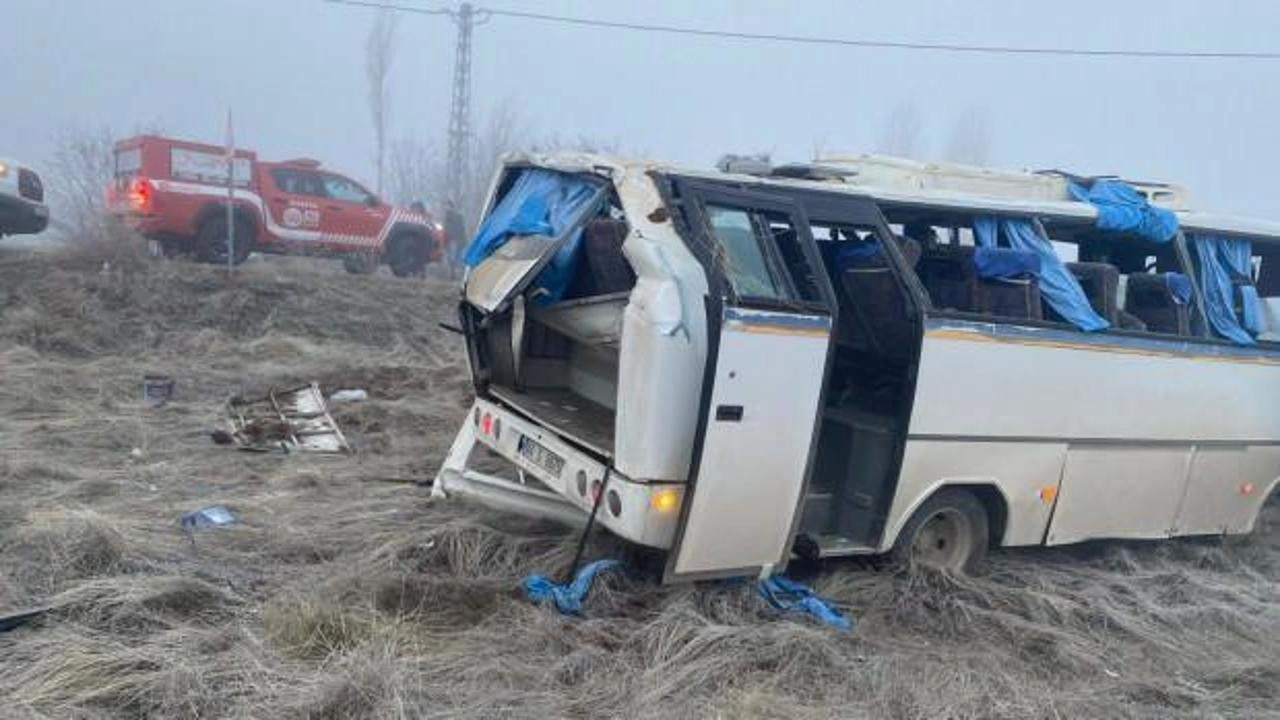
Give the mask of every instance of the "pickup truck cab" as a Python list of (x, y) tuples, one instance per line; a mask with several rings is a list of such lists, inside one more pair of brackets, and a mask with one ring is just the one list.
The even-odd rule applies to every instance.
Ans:
[[(208, 263), (242, 262), (252, 252), (314, 255), (341, 258), (350, 272), (370, 272), (385, 262), (396, 276), (420, 275), (428, 263), (442, 256), (443, 228), (425, 212), (393, 207), (355, 181), (308, 158), (275, 162), (261, 161), (252, 150), (236, 149), (232, 163), (233, 189), (227, 191), (228, 159), (226, 148), (145, 134), (119, 141), (115, 146), (114, 173), (106, 192), (108, 209), (161, 247), (166, 255), (191, 254)], [(232, 203), (233, 241), (228, 248), (227, 203)]]
[(49, 211), (44, 202), (44, 190), (42, 181), (35, 171), (9, 158), (0, 157), (0, 237), (8, 235), (41, 233), (49, 223)]

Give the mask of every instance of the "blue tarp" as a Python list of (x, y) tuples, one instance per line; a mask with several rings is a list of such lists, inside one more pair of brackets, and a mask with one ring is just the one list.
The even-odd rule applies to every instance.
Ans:
[(852, 629), (853, 623), (827, 601), (818, 596), (807, 586), (783, 576), (771, 576), (760, 581), (758, 587), (759, 594), (769, 605), (779, 610), (793, 612), (806, 612), (825, 624), (840, 630), (847, 631)]
[[(1205, 234), (1198, 234), (1190, 238), (1196, 252), (1199, 278), (1205, 301), (1205, 312), (1210, 325), (1217, 334), (1239, 345), (1254, 345), (1255, 341), (1236, 315), (1234, 307), (1235, 286), (1232, 280), (1232, 273), (1248, 277), (1250, 269), (1251, 244), (1248, 240)], [(1256, 307), (1248, 307), (1249, 295), (1245, 294), (1245, 318), (1257, 312)]]
[(505, 243), (511, 235), (542, 235), (559, 238), (571, 228), (575, 228), (534, 282), (536, 300), (543, 304), (554, 302), (562, 297), (573, 275), (580, 253), (582, 219), (596, 204), (604, 190), (603, 184), (585, 177), (538, 168), (525, 168), (480, 227), (464, 255), (464, 262), (470, 267), (477, 265)]
[(1041, 237), (1030, 220), (1019, 218), (998, 218), (991, 216), (974, 217), (973, 226), (977, 245), (981, 247), (997, 247), (999, 237), (1003, 237), (1010, 248), (1033, 252), (1041, 259), (1039, 285), (1043, 298), (1061, 317), (1082, 330), (1095, 331), (1108, 328), (1111, 324), (1094, 311), (1088, 299), (1076, 278), (1066, 267), (1047, 238)]
[(1154, 242), (1161, 243), (1167, 242), (1176, 236), (1179, 227), (1176, 215), (1171, 211), (1153, 206), (1133, 187), (1123, 181), (1112, 179), (1097, 179), (1089, 187), (1076, 183), (1070, 183), (1069, 191), (1076, 200), (1091, 203), (1098, 211), (1095, 227), (1102, 231), (1132, 233)]
[(1187, 275), (1176, 272), (1166, 272), (1164, 274), (1166, 285), (1176, 302), (1181, 305), (1188, 305), (1191, 299), (1193, 288), (1190, 279)]
[(542, 604), (550, 599), (561, 614), (581, 615), (584, 600), (592, 585), (596, 576), (601, 572), (619, 567), (621, 564), (618, 560), (608, 559), (594, 561), (582, 567), (571, 582), (562, 584), (556, 583), (543, 574), (533, 574), (526, 577), (522, 584), (528, 598), (535, 603)]
[(1001, 279), (1025, 277), (1039, 277), (1042, 264), (1040, 257), (1036, 252), (995, 247), (976, 247), (973, 257), (973, 263), (980, 278), (987, 279)]

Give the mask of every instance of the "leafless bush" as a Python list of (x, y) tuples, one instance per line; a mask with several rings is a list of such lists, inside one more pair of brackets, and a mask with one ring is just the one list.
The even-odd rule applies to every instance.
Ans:
[(93, 129), (73, 129), (64, 131), (57, 140), (56, 147), (48, 163), (50, 199), (56, 224), (67, 229), (69, 236), (80, 239), (97, 239), (105, 233), (104, 193), (114, 171), (113, 134), (106, 126)]
[(944, 154), (946, 159), (956, 162), (978, 165), (984, 164), (988, 159), (990, 144), (990, 137), (986, 118), (976, 111), (970, 111), (960, 116), (952, 128)]
[(919, 112), (913, 103), (902, 103), (895, 107), (886, 117), (883, 122), (879, 139), (876, 146), (878, 152), (898, 157), (911, 158), (919, 157), (923, 150), (921, 143), (922, 126)]

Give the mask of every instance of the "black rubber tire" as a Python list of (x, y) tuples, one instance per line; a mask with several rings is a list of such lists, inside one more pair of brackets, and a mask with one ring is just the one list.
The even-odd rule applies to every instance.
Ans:
[[(220, 213), (203, 221), (198, 231), (195, 246), (196, 256), (200, 261), (213, 264), (227, 264), (226, 231), (227, 226), (225, 214)], [(237, 265), (243, 263), (248, 257), (252, 249), (253, 239), (253, 229), (250, 223), (240, 216), (235, 217), (235, 255), (232, 262)]]
[(403, 233), (394, 236), (388, 240), (386, 254), (387, 263), (396, 277), (415, 277), (423, 274), (429, 259), (430, 241), (426, 236), (410, 233)]
[(972, 493), (960, 488), (943, 488), (935, 493), (918, 508), (900, 531), (891, 554), (892, 563), (899, 568), (910, 569), (921, 566), (939, 570), (969, 574), (976, 573), (986, 556), (989, 546), (989, 520), (985, 507)]

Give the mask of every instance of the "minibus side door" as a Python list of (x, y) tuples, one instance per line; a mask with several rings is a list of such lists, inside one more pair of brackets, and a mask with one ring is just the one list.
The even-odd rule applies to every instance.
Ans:
[(691, 580), (722, 576), (767, 575), (787, 562), (811, 470), (835, 316), (835, 298), (802, 209), (784, 196), (731, 190), (712, 183), (674, 180), (672, 187), (680, 196), (690, 246), (707, 270), (710, 288), (708, 299), (708, 355), (699, 420), (688, 487), (665, 575), (666, 581)]

